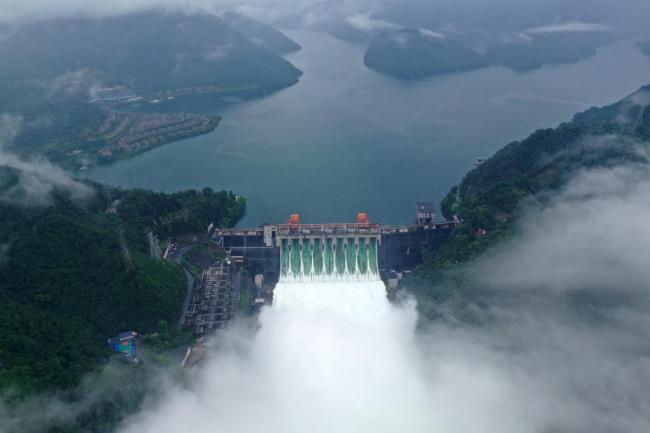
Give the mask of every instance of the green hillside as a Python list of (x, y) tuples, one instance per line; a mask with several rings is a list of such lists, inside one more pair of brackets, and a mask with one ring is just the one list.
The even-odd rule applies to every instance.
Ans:
[[(631, 162), (649, 162), (639, 149), (650, 145), (650, 86), (643, 88), (619, 102), (602, 108), (592, 108), (575, 116), (572, 121), (562, 124), (558, 128), (538, 130), (527, 138), (507, 145), (479, 167), (469, 172), (458, 186), (454, 187), (443, 201), (441, 206), (444, 216), (449, 219), (457, 217), (462, 221), (455, 230), (450, 240), (442, 249), (434, 261), (423, 266), (414, 273), (410, 283), (415, 291), (424, 296), (449, 296), (448, 292), (441, 293), (435, 284), (453, 278), (453, 270), (460, 264), (464, 264), (511, 235), (523, 203), (532, 197), (542, 202), (565, 183), (579, 169), (597, 167), (608, 167)], [(479, 229), (486, 230), (486, 235), (479, 235)]]
[[(172, 235), (203, 231), (211, 221), (227, 226), (235, 224), (243, 214), (245, 203), (228, 193), (206, 190), (165, 194), (139, 190), (122, 190), (93, 185), (94, 197), (83, 200), (73, 199), (63, 191), (55, 191), (50, 206), (24, 207), (3, 200), (0, 205), (0, 296), (3, 300), (0, 311), (0, 389), (21, 394), (69, 387), (107, 358), (106, 338), (130, 329), (143, 333), (154, 331), (160, 319), (173, 324), (178, 318), (186, 285), (182, 270), (175, 265), (150, 257), (146, 233), (151, 230), (162, 239)], [(19, 182), (18, 172), (3, 167), (0, 171), (0, 194)]]

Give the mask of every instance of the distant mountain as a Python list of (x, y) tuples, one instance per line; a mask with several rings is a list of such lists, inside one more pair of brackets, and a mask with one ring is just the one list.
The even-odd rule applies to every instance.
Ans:
[(230, 26), (242, 34), (255, 44), (279, 55), (283, 55), (300, 50), (301, 46), (281, 32), (270, 25), (249, 17), (232, 12), (227, 12), (222, 17)]
[(404, 79), (416, 79), (438, 74), (474, 69), (490, 65), (504, 65), (518, 71), (530, 71), (549, 64), (572, 63), (596, 53), (597, 48), (611, 40), (612, 35), (607, 32), (557, 32), (521, 33), (490, 44), (485, 55), (477, 53), (461, 42), (427, 30), (402, 29), (383, 33), (373, 39), (365, 55), (364, 61), (366, 65), (379, 71)]
[(385, 29), (377, 28), (373, 28), (373, 26), (365, 26), (354, 25), (354, 18), (356, 14), (351, 13), (349, 5), (345, 0), (329, 0), (325, 2), (312, 2), (301, 11), (281, 17), (275, 20), (274, 24), (283, 28), (299, 30), (306, 30), (325, 33), (342, 40), (355, 43), (368, 44)]
[(203, 14), (165, 13), (154, 11), (103, 18), (55, 19), (26, 26), (0, 43), (0, 79), (5, 80), (28, 78), (50, 80), (73, 71), (88, 69), (104, 74), (106, 82), (124, 84), (144, 95), (162, 91), (212, 86), (227, 90), (238, 90), (249, 93), (263, 94), (294, 84), (302, 73), (285, 60), (249, 40), (219, 17)]
[(364, 63), (369, 67), (378, 71), (404, 79), (417, 79), (438, 74), (470, 70), (486, 66), (488, 63), (483, 56), (460, 43), (438, 34), (424, 30), (402, 29), (384, 33), (374, 39), (364, 56)]
[(527, 71), (537, 69), (548, 64), (555, 64), (572, 63), (595, 54), (598, 47), (606, 43), (611, 36), (605, 32), (550, 32), (531, 35), (524, 33), (509, 38), (505, 41), (491, 45), (488, 50), (486, 55), (492, 63), (504, 65), (518, 71)]

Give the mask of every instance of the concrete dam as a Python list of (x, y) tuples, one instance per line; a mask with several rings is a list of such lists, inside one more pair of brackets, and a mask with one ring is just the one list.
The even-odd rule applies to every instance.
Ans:
[(274, 225), (270, 224), (255, 228), (213, 229), (210, 236), (228, 251), (234, 262), (243, 265), (251, 274), (262, 275), (266, 284), (273, 285), (281, 281), (356, 281), (382, 279), (390, 289), (404, 272), (408, 272), (422, 263), (427, 252), (434, 252), (444, 244), (457, 222), (453, 221), (436, 222), (433, 203), (416, 203), (415, 225), (394, 227), (370, 222), (365, 213), (359, 213), (355, 223), (303, 224), (297, 214), (292, 215), (287, 223)]
[[(186, 310), (183, 323), (195, 337), (202, 337), (214, 330), (226, 325), (240, 308), (242, 281), (254, 280), (256, 295), (252, 307), (273, 303), (275, 307), (300, 309), (327, 308), (355, 316), (365, 316), (371, 311), (381, 313), (387, 305), (386, 295), (394, 296), (403, 275), (423, 262), (427, 254), (434, 254), (447, 240), (458, 221), (436, 222), (433, 203), (417, 203), (414, 225), (394, 227), (370, 222), (365, 213), (358, 213), (355, 223), (303, 224), (298, 215), (292, 215), (286, 223), (265, 225), (255, 228), (216, 229), (211, 226), (208, 236), (226, 251), (226, 258), (204, 269), (198, 285)], [(367, 309), (368, 304), (376, 307)]]

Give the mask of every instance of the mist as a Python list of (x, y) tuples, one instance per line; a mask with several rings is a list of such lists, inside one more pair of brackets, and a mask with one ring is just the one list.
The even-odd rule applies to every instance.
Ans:
[(173, 11), (180, 10), (191, 12), (199, 12), (218, 13), (230, 10), (234, 10), (248, 15), (270, 19), (303, 10), (312, 5), (320, 3), (316, 0), (254, 0), (248, 1), (228, 0), (118, 0), (108, 3), (99, 1), (67, 0), (55, 3), (42, 0), (31, 0), (26, 2), (15, 2), (9, 7), (4, 7), (0, 12), (0, 22), (13, 23), (31, 22), (50, 18), (73, 17), (81, 16), (90, 17), (103, 17), (147, 10), (154, 8)]
[(650, 180), (648, 176), (648, 165), (596, 169), (578, 173), (560, 196), (554, 197), (545, 208), (533, 207), (521, 224), (518, 236), (514, 241), (504, 243), (475, 265), (477, 271), (490, 286), (523, 289), (545, 289), (555, 292), (563, 292), (587, 288), (603, 289), (615, 292), (634, 292), (640, 295), (647, 293), (650, 271), (646, 262), (646, 255), (650, 241), (650, 230), (643, 226), (650, 216)]
[[(130, 366), (115, 360), (112, 360), (85, 377), (74, 390), (44, 392), (18, 402), (12, 397), (12, 390), (4, 389), (4, 394), (0, 394), (0, 433), (34, 433), (74, 426), (82, 429), (83, 421), (90, 419), (98, 414), (108, 414), (118, 412), (123, 415), (137, 408), (145, 393), (151, 402), (161, 392), (182, 381), (176, 369), (152, 365), (145, 369), (134, 370)], [(110, 426), (110, 415), (106, 423)], [(100, 425), (100, 428), (109, 429)]]
[(210, 431), (331, 432), (392, 432), (533, 433), (556, 432), (646, 432), (650, 427), (650, 374), (648, 270), (644, 264), (650, 232), (647, 223), (650, 213), (650, 172), (646, 164), (584, 171), (576, 174), (557, 197), (540, 205), (531, 205), (513, 240), (487, 253), (466, 270), (475, 285), (499, 292), (486, 304), (468, 306), (476, 318), (470, 323), (450, 305), (443, 319), (419, 323), (415, 300), (405, 293), (394, 306), (385, 301), (382, 283), (336, 283), (336, 287), (279, 283), (277, 304), (261, 313), (257, 331), (238, 325), (212, 339), (207, 362), (192, 372), (190, 382), (170, 387), (164, 395), (122, 424), (120, 433)]
[(13, 170), (17, 177), (16, 182), (12, 181), (0, 191), (0, 201), (25, 206), (35, 206), (50, 205), (52, 197), (52, 193), (56, 190), (68, 192), (73, 199), (82, 199), (92, 195), (92, 190), (88, 186), (71, 178), (63, 169), (42, 158), (25, 159), (12, 152), (8, 148), (22, 126), (22, 120), (19, 116), (6, 115), (0, 115), (0, 166)]
[(363, 32), (391, 29), (397, 27), (407, 27), (454, 31), (519, 32), (528, 29), (560, 29), (570, 27), (581, 29), (599, 29), (610, 28), (632, 36), (648, 32), (645, 24), (650, 16), (650, 4), (642, 0), (624, 0), (617, 2), (602, 0), (583, 2), (524, 0), (399, 0), (132, 0), (118, 0), (108, 3), (95, 0), (64, 0), (54, 3), (43, 0), (31, 0), (21, 1), (9, 0), (10, 4), (0, 10), (0, 23), (22, 23), (57, 17), (84, 16), (99, 17), (140, 11), (153, 8), (220, 13), (231, 10), (283, 26), (319, 29), (346, 25)]

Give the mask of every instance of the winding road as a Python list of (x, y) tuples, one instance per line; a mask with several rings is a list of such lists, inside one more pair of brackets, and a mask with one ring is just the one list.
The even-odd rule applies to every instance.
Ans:
[(185, 254), (198, 245), (198, 243), (194, 243), (178, 249), (173, 255), (174, 262), (178, 264), (182, 267), (186, 277), (187, 283), (187, 289), (185, 298), (182, 305), (182, 310), (181, 315), (179, 321), (179, 325), (183, 325), (185, 321), (186, 312), (191, 301), (195, 287), (195, 279), (191, 272), (184, 266), (182, 264), (182, 259)]

